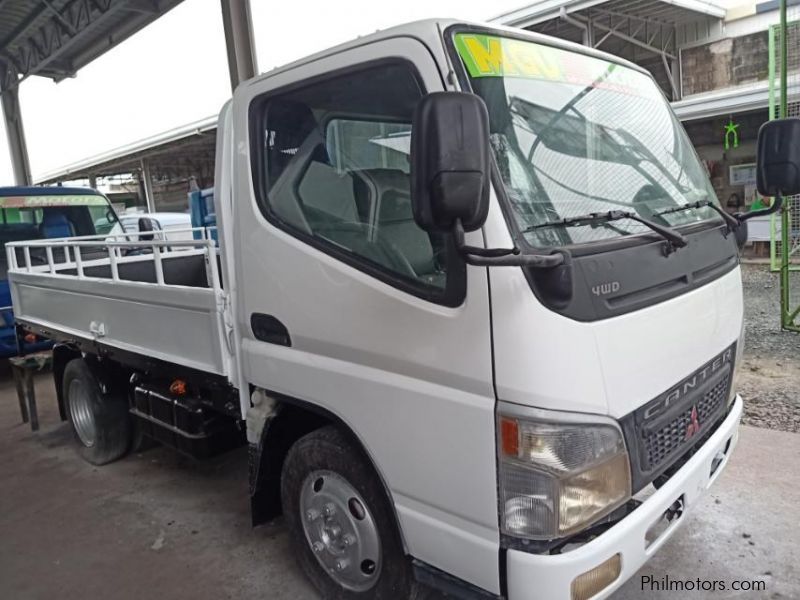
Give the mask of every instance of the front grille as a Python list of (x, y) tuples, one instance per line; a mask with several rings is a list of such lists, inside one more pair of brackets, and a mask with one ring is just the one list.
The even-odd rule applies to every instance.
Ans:
[(691, 451), (715, 429), (725, 415), (732, 380), (735, 349), (734, 344), (671, 388), (620, 420), (631, 460), (631, 469), (634, 491), (638, 491)]
[[(728, 379), (723, 378), (704, 394), (696, 403), (684, 410), (675, 418), (664, 426), (656, 430), (644, 434), (642, 440), (646, 462), (645, 466), (648, 470), (658, 467), (679, 450), (692, 438), (700, 439), (697, 433), (706, 431), (709, 425), (713, 425), (714, 417), (719, 415), (727, 399)], [(697, 421), (700, 425), (699, 431), (692, 433), (691, 437), (687, 437), (687, 432), (693, 424), (692, 413), (696, 409), (697, 415)]]

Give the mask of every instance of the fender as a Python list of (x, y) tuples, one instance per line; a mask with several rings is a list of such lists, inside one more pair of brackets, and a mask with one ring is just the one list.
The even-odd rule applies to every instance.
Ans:
[(67, 364), (72, 360), (76, 358), (81, 358), (82, 354), (75, 346), (67, 343), (58, 343), (54, 345), (52, 352), (52, 370), (60, 419), (63, 421), (67, 420), (66, 406), (64, 402), (63, 379), (63, 375)]

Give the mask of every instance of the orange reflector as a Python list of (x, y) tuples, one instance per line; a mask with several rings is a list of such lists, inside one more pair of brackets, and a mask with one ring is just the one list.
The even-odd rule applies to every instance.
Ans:
[(170, 393), (177, 396), (182, 396), (186, 394), (187, 390), (187, 386), (185, 381), (179, 379), (175, 379), (171, 384), (169, 388)]
[(571, 585), (571, 596), (572, 600), (587, 600), (595, 596), (612, 583), (619, 577), (621, 570), (621, 558), (620, 554), (616, 554), (596, 567), (580, 575), (574, 579)]
[(518, 457), (519, 445), (519, 428), (518, 423), (516, 420), (504, 417), (501, 417), (500, 425), (501, 435), (501, 448), (504, 455)]

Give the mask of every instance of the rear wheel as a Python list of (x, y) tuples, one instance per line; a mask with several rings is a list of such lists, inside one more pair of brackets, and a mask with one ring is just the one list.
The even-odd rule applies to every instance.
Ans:
[(281, 481), (283, 512), (292, 535), (295, 553), (305, 573), (326, 599), (363, 599), (390, 600), (417, 599), (421, 597), (420, 585), (414, 579), (410, 563), (405, 555), (394, 515), (381, 483), (363, 452), (339, 428), (328, 426), (311, 433), (297, 441), (291, 449), (284, 464)]
[(64, 371), (63, 386), (65, 404), (79, 453), (88, 463), (101, 465), (114, 461), (126, 454), (131, 444), (132, 429), (126, 398), (103, 394), (98, 383), (83, 359), (74, 359), (68, 363)]

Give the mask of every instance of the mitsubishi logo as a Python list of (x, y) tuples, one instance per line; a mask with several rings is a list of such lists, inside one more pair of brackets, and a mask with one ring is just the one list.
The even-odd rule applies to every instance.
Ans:
[(690, 422), (687, 427), (685, 436), (685, 440), (689, 439), (699, 432), (701, 426), (698, 417), (698, 413), (696, 407), (697, 406), (693, 406), (690, 417)]

